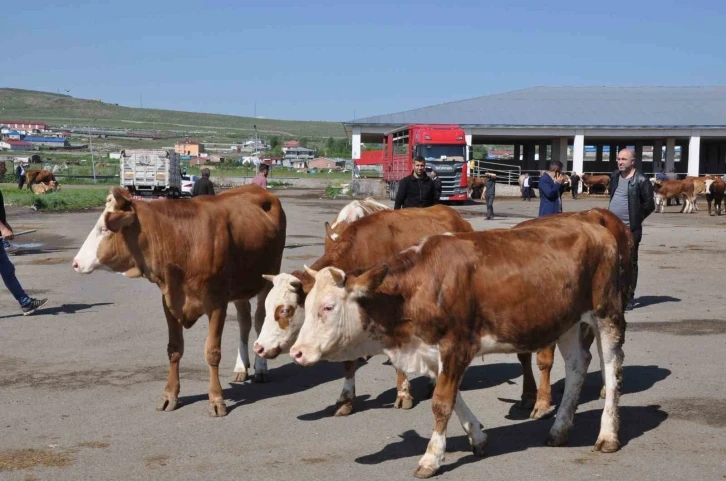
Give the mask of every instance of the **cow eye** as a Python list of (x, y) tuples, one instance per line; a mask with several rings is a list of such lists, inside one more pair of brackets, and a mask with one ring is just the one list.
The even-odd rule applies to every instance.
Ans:
[(332, 305), (328, 305), (324, 306), (323, 310), (327, 312), (330, 312), (334, 310), (334, 306)]
[(290, 314), (290, 310), (286, 308), (285, 308), (281, 310), (280, 313), (283, 316), (289, 316)]

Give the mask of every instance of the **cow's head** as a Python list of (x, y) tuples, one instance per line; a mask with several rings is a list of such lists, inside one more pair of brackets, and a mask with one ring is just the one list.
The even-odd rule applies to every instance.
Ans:
[(98, 269), (121, 272), (134, 277), (139, 275), (131, 253), (126, 246), (121, 231), (135, 224), (137, 219), (133, 203), (129, 198), (129, 192), (115, 187), (107, 198), (106, 205), (104, 210), (79, 251), (73, 261), (73, 267), (76, 272), (84, 274), (89, 274)]
[[(315, 278), (315, 283), (305, 302), (305, 320), (297, 340), (290, 350), (290, 355), (296, 363), (303, 365), (312, 365), (323, 359), (338, 360), (359, 355), (352, 351), (368, 338), (362, 320), (362, 314), (359, 303), (373, 294), (383, 281), (389, 271), (386, 264), (370, 269), (357, 278), (352, 276), (348, 279), (342, 270), (332, 267), (327, 267), (318, 272), (309, 271)], [(348, 355), (342, 354), (348, 350)]]
[(711, 190), (711, 185), (713, 184), (714, 180), (713, 178), (706, 178), (705, 183), (705, 193), (707, 194), (711, 194), (710, 188)]
[(283, 351), (287, 351), (296, 340), (305, 318), (303, 283), (299, 278), (289, 274), (283, 273), (275, 276), (265, 275), (263, 277), (274, 284), (265, 300), (266, 315), (263, 326), (254, 345), (254, 350), (258, 356), (269, 359), (274, 359)]

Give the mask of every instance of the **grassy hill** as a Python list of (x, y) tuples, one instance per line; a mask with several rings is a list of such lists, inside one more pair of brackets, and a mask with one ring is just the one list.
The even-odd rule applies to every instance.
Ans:
[(254, 133), (253, 125), (257, 125), (258, 132), (263, 136), (277, 135), (283, 138), (340, 138), (345, 136), (341, 122), (297, 121), (262, 119), (224, 115), (125, 107), (96, 100), (78, 99), (71, 96), (28, 90), (0, 88), (0, 119), (42, 121), (50, 125), (86, 125), (90, 120), (98, 119), (93, 126), (156, 130), (176, 132), (213, 132), (219, 135), (245, 138)]

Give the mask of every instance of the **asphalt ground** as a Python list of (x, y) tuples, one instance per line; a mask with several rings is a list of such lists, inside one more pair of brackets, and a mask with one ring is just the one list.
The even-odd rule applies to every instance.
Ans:
[[(71, 261), (100, 213), (45, 214), (11, 207), (8, 218), (16, 230), (38, 229), (16, 241), (24, 248), (12, 258), (21, 281), (31, 295), (49, 297), (48, 306), (31, 317), (23, 317), (7, 289), (0, 290), (0, 480), (55, 480), (362, 479), (410, 480), (434, 426), (429, 400), (423, 400), (428, 382), (420, 377), (411, 382), (416, 403), (410, 412), (393, 409), (396, 375), (384, 356), (373, 357), (358, 372), (355, 412), (347, 418), (330, 417), (342, 385), (342, 366), (329, 362), (305, 369), (291, 363), (287, 354), (270, 363), (270, 381), (266, 384), (231, 384), (239, 333), (233, 306), (229, 306), (220, 372), (229, 414), (222, 419), (207, 416), (208, 371), (202, 351), (208, 323), (203, 319), (185, 333), (186, 349), (181, 365), (181, 407), (172, 413), (156, 412), (155, 405), (164, 388), (168, 367), (166, 354), (167, 332), (157, 287), (146, 281), (103, 272), (82, 277), (71, 270)], [(655, 214), (645, 221), (636, 309), (628, 312), (621, 417), (621, 450), (613, 455), (590, 452), (597, 436), (603, 404), (598, 396), (601, 380), (595, 351), (568, 444), (556, 449), (542, 445), (554, 419), (532, 420), (512, 406), (521, 393), (521, 369), (514, 355), (493, 355), (473, 362), (461, 386), (468, 405), (483, 423), (490, 439), (486, 458), (472, 456), (466, 436), (454, 416), (449, 424), (447, 456), (438, 479), (628, 479), (651, 480), (675, 479), (726, 480), (726, 394), (723, 371), (726, 364), (726, 318), (724, 308), (726, 217), (708, 217), (702, 200), (699, 214), (679, 214), (674, 206), (665, 214)], [(289, 222), (283, 270), (289, 272), (315, 260), (323, 251), (324, 221), (332, 219), (347, 201), (320, 199), (321, 191), (279, 190)], [(486, 221), (484, 204), (457, 207), (477, 230), (510, 226), (537, 215), (538, 200), (496, 199), (494, 221)], [(554, 402), (561, 398), (565, 370), (558, 352), (552, 376)], [(607, 205), (604, 197), (564, 200), (567, 211)]]

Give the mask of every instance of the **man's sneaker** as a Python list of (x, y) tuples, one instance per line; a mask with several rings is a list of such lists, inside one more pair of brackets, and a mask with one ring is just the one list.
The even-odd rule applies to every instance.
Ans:
[(17, 246), (12, 244), (8, 244), (6, 245), (5, 246), (5, 250), (8, 255), (12, 255), (21, 249)]
[(31, 299), (31, 302), (26, 305), (22, 307), (23, 315), (26, 316), (33, 314), (36, 310), (42, 307), (47, 303), (48, 299)]
[(625, 309), (626, 311), (630, 311), (634, 309), (635, 302), (634, 299), (630, 299), (627, 304)]

